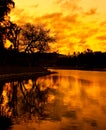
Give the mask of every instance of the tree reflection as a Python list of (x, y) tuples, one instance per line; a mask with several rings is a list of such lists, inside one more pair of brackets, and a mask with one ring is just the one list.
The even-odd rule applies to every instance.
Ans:
[(48, 111), (48, 106), (47, 108), (50, 93), (53, 92), (54, 94), (54, 92), (53, 88), (47, 87), (45, 86), (41, 87), (40, 84), (36, 84), (36, 79), (33, 80), (31, 79), (27, 80), (19, 81), (14, 81), (2, 84), (0, 96), (0, 117), (5, 117), (9, 119), (22, 118), (22, 120), (26, 121), (33, 118), (33, 117), (37, 119), (37, 120), (41, 120), (50, 119), (50, 113)]
[[(73, 75), (78, 73), (72, 71), (72, 70), (65, 74), (57, 74), (49, 75), (42, 77), (37, 78), (39, 79), (31, 79), (25, 80), (13, 81), (10, 83), (0, 83), (0, 126), (1, 128), (1, 123), (3, 127), (4, 124), (2, 122), (7, 122), (5, 121), (10, 122), (5, 124), (11, 124), (12, 120), (13, 121), (15, 125), (12, 127), (19, 125), (19, 127), (29, 125), (32, 127), (29, 129), (38, 129), (40, 123), (41, 128), (40, 129), (40, 130), (44, 128), (50, 129), (45, 126), (50, 126), (52, 130), (58, 126), (59, 129), (85, 129), (93, 129), (106, 128), (105, 121), (106, 116), (105, 115), (105, 92), (105, 83), (104, 86), (100, 86), (100, 82), (96, 80), (95, 82), (97, 72), (96, 71), (95, 76), (93, 80), (89, 79), (88, 74), (92, 72), (85, 72), (79, 71), (79, 75)], [(69, 74), (69, 72), (71, 72), (73, 73)], [(95, 114), (95, 113), (95, 112), (99, 114)], [(52, 123), (53, 127), (51, 125)]]
[(9, 105), (9, 101), (11, 97), (9, 86), (8, 87), (9, 84), (0, 83), (0, 130), (5, 130), (9, 129), (12, 124), (12, 121), (10, 115), (11, 115), (11, 111)]

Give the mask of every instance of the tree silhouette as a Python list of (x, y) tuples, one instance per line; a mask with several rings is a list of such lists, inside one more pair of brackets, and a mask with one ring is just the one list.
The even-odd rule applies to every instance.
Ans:
[(7, 29), (7, 35), (6, 35), (8, 40), (12, 42), (13, 44), (13, 49), (17, 50), (18, 52), (19, 50), (19, 37), (21, 29), (21, 27), (14, 23), (13, 24), (10, 20), (9, 25), (9, 27)]
[(0, 0), (0, 19), (1, 17), (4, 21), (4, 16), (8, 14), (11, 10), (11, 7), (14, 7), (15, 4), (14, 4), (13, 0)]
[(25, 50), (24, 48), (25, 52), (30, 53), (32, 53), (36, 51), (43, 52), (45, 52), (49, 50), (50, 49), (49, 44), (50, 43), (55, 41), (55, 38), (51, 36), (50, 35), (50, 30), (48, 29), (46, 29), (42, 26), (36, 26), (29, 23), (28, 23), (22, 27), (22, 33), (23, 37), (22, 41), (23, 39), (23, 44), (25, 48)]
[(15, 3), (14, 4), (13, 0), (0, 0), (0, 50), (3, 50), (4, 48), (4, 43), (3, 45), (5, 38), (6, 40), (6, 36), (5, 33), (6, 35), (6, 31), (8, 24), (8, 20), (6, 20), (10, 17), (8, 17), (8, 13), (10, 12), (12, 7), (14, 7)]

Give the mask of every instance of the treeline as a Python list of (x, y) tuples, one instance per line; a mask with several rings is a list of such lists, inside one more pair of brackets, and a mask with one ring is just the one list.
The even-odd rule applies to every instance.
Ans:
[(35, 62), (33, 62), (32, 65), (36, 62), (36, 63), (45, 67), (61, 67), (65, 68), (80, 69), (105, 69), (106, 67), (106, 52), (97, 51), (93, 52), (92, 50), (86, 49), (88, 50), (80, 53), (75, 53), (71, 55), (63, 55), (55, 53), (38, 53), (32, 54), (32, 58)]
[(96, 52), (90, 51), (86, 51), (84, 52), (80, 52), (82, 53), (75, 54), (68, 56), (63, 56), (59, 57), (55, 65), (58, 67), (70, 67), (74, 69), (97, 69), (95, 68), (100, 69), (105, 69), (106, 67), (106, 52), (102, 52), (98, 51)]
[(36, 58), (36, 59), (40, 59), (39, 62), (41, 64), (44, 66), (49, 67), (58, 67), (65, 68), (80, 69), (88, 69), (86, 70), (93, 69), (106, 69), (106, 52), (95, 51), (95, 52), (92, 51), (88, 49), (89, 50), (79, 53), (75, 53), (71, 55), (63, 55), (55, 53), (52, 53), (48, 54), (50, 53), (41, 54), (37, 57)]
[(34, 66), (51, 67), (58, 67), (69, 68), (67, 67), (74, 69), (94, 69), (96, 68), (101, 69), (105, 69), (106, 67), (106, 52), (94, 51), (96, 52), (91, 51), (87, 51), (89, 50), (79, 53), (75, 53), (72, 55), (63, 55), (55, 53), (39, 53), (41, 52), (33, 53), (29, 54), (29, 53), (13, 51), (6, 50), (4, 54), (6, 54), (1, 56), (3, 57), (0, 57), (0, 65), (4, 65), (3, 66), (7, 65), (24, 66)]
[(0, 54), (0, 66), (28, 66), (30, 67), (35, 66), (39, 66), (46, 67), (51, 66), (56, 63), (57, 59), (59, 56), (59, 54), (55, 53), (40, 53), (42, 52), (31, 53), (19, 52), (16, 50), (6, 50), (6, 48), (2, 54)]

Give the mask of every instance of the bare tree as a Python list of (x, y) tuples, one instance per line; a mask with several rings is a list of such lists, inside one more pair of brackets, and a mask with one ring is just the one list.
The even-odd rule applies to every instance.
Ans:
[(22, 36), (23, 42), (23, 46), (24, 44), (25, 49), (24, 49), (26, 53), (32, 53), (36, 51), (43, 52), (45, 52), (49, 50), (50, 49), (49, 44), (50, 43), (55, 41), (55, 38), (51, 36), (50, 35), (50, 30), (48, 29), (46, 29), (42, 26), (36, 26), (29, 23), (28, 23), (22, 27), (22, 34), (23, 38)]

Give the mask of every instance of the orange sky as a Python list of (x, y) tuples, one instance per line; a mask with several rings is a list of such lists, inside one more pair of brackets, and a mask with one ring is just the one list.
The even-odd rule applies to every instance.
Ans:
[(31, 22), (35, 24), (44, 24), (49, 28), (50, 28), (52, 33), (56, 35), (57, 41), (55, 44), (51, 44), (52, 49), (56, 51), (59, 51), (59, 53), (66, 54), (71, 54), (75, 51), (83, 51), (89, 48), (95, 51), (106, 51), (106, 0), (32, 0), (28, 1), (24, 0), (15, 0), (16, 7), (11, 12), (11, 20), (17, 22), (18, 24), (22, 24), (26, 22)]

